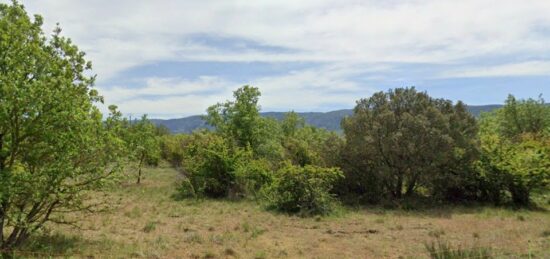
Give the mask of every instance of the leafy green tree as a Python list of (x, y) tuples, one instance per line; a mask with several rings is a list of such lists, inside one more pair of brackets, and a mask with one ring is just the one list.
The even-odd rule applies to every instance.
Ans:
[(498, 128), (500, 134), (508, 138), (512, 138), (520, 136), (523, 134), (539, 134), (549, 133), (550, 125), (550, 108), (546, 105), (544, 100), (540, 95), (538, 99), (517, 100), (513, 95), (509, 95), (505, 102), (505, 106), (499, 111), (500, 122)]
[(250, 147), (253, 149), (258, 146), (261, 132), (259, 127), (261, 118), (259, 112), (260, 108), (258, 104), (259, 98), (261, 94), (258, 88), (246, 85), (236, 90), (233, 95), (236, 101), (228, 101), (224, 103), (219, 103), (208, 108), (206, 117), (205, 118), (208, 124), (215, 127), (216, 131), (233, 140), (237, 146), (245, 148)]
[(292, 111), (287, 113), (286, 113), (281, 123), (281, 126), (283, 133), (286, 137), (290, 137), (295, 136), (296, 132), (301, 128), (305, 127), (305, 119), (297, 114), (296, 112)]
[(58, 27), (48, 41), (41, 30), (43, 18), (37, 15), (32, 20), (19, 2), (14, 1), (10, 4), (0, 4), (0, 249), (8, 250), (20, 245), (47, 222), (64, 222), (63, 214), (69, 211), (91, 211), (95, 205), (89, 202), (98, 200), (89, 198), (90, 191), (97, 191), (115, 179), (121, 167), (119, 156), (124, 149), (115, 133), (108, 129), (101, 114), (94, 104), (103, 100), (92, 87), (95, 77), (90, 77), (91, 63), (86, 61), (83, 53), (68, 39), (60, 35), (61, 31)]
[(346, 179), (350, 185), (350, 190), (373, 195), (384, 193), (388, 193), (395, 198), (413, 194), (418, 186), (431, 187), (431, 192), (446, 192), (447, 188), (438, 189), (439, 184), (453, 176), (467, 175), (471, 166), (476, 158), (476, 138), (477, 128), (475, 118), (466, 112), (465, 106), (461, 103), (454, 105), (449, 101), (429, 97), (426, 93), (418, 92), (413, 88), (400, 88), (374, 94), (371, 98), (358, 100), (353, 116), (344, 119), (342, 124), (346, 138), (346, 146), (342, 155), (345, 162)]
[(129, 128), (128, 139), (130, 158), (137, 162), (137, 168), (138, 172), (137, 181), (138, 185), (141, 181), (142, 175), (142, 169), (145, 164), (152, 165), (157, 165), (160, 158), (160, 141), (157, 135), (157, 127), (148, 119), (146, 115), (143, 115), (140, 120), (131, 123), (131, 127)]
[(504, 191), (508, 191), (511, 195), (513, 204), (523, 206), (529, 204), (532, 191), (548, 188), (550, 181), (550, 125), (548, 121), (550, 109), (541, 97), (537, 100), (516, 100), (513, 96), (509, 96), (504, 107), (491, 113), (483, 114), (480, 124), (480, 133), (482, 154), (479, 166), (484, 175), (484, 190), (494, 203), (501, 203), (505, 195)]

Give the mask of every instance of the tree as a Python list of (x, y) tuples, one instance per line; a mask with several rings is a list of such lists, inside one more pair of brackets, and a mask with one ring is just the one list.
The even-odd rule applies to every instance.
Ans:
[(61, 31), (58, 27), (48, 41), (41, 30), (43, 19), (38, 15), (32, 20), (16, 0), (10, 4), (0, 4), (0, 249), (8, 250), (20, 245), (47, 222), (64, 222), (63, 213), (74, 211), (88, 211), (94, 208), (88, 196), (90, 190), (99, 190), (114, 179), (121, 166), (118, 158), (122, 148), (121, 142), (114, 133), (108, 130), (99, 111), (93, 104), (102, 100), (93, 86), (95, 76), (88, 77), (92, 64), (86, 61), (82, 52), (70, 40), (59, 35)]
[(499, 112), (500, 121), (498, 129), (500, 134), (508, 138), (512, 138), (520, 136), (524, 134), (532, 134), (539, 135), (545, 133), (549, 133), (550, 125), (550, 108), (546, 105), (544, 100), (541, 95), (537, 100), (530, 98), (526, 100), (517, 100), (513, 95), (509, 95), (505, 103), (505, 105)]
[(372, 194), (381, 193), (388, 193), (395, 198), (401, 198), (403, 194), (411, 195), (419, 185), (431, 188), (432, 192), (444, 192), (448, 189), (438, 190), (437, 183), (454, 175), (458, 176), (467, 174), (467, 170), (476, 158), (476, 150), (475, 145), (477, 128), (475, 118), (467, 113), (464, 105), (460, 102), (453, 106), (450, 101), (430, 98), (426, 93), (418, 92), (413, 88), (400, 88), (374, 94), (371, 98), (358, 100), (353, 116), (344, 119), (342, 123), (346, 140), (346, 145), (343, 157), (345, 162), (346, 180), (351, 185), (350, 190)]
[(246, 85), (234, 91), (234, 95), (235, 101), (228, 101), (224, 103), (219, 103), (208, 108), (206, 119), (207, 123), (215, 128), (218, 132), (235, 141), (236, 145), (243, 148), (250, 147), (253, 149), (258, 146), (261, 132), (259, 130), (259, 122), (261, 119), (259, 112), (260, 108), (258, 105), (259, 98), (261, 94), (258, 88)]
[(137, 162), (137, 168), (138, 172), (137, 181), (138, 185), (141, 181), (142, 175), (142, 169), (145, 164), (152, 165), (157, 165), (160, 158), (160, 141), (157, 135), (157, 127), (152, 122), (148, 120), (147, 116), (143, 115), (139, 121), (131, 122), (131, 126), (129, 129), (128, 140), (130, 155), (131, 159)]
[(286, 137), (290, 137), (295, 135), (298, 129), (303, 128), (305, 125), (305, 119), (297, 114), (296, 112), (292, 111), (287, 113), (286, 113), (281, 123), (281, 126), (283, 133)]
[(483, 114), (480, 124), (481, 128), (480, 133), (482, 153), (480, 164), (480, 168), (485, 178), (485, 189), (492, 201), (498, 204), (502, 202), (504, 195), (503, 191), (506, 190), (511, 194), (512, 202), (517, 205), (522, 206), (528, 205), (530, 201), (530, 195), (532, 191), (548, 188), (550, 181), (550, 120), (550, 108), (544, 104), (544, 99), (535, 100), (531, 99), (525, 100), (516, 100), (511, 94), (507, 99), (504, 107), (488, 114)]

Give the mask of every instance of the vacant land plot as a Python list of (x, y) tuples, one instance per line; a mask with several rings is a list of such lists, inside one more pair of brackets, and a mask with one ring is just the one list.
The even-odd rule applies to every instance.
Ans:
[(320, 218), (301, 218), (263, 211), (262, 207), (251, 201), (219, 201), (213, 200), (191, 201), (177, 201), (172, 198), (178, 173), (169, 167), (164, 166), (148, 170), (141, 185), (131, 184), (112, 191), (112, 197), (117, 200), (119, 205), (109, 212), (82, 217), (81, 229), (65, 226), (51, 226), (48, 235), (33, 240), (25, 249), (35, 254), (20, 252), (24, 256), (46, 256), (104, 258), (333, 258), (428, 258), (425, 243), (441, 240), (461, 248), (480, 247), (489, 248), (497, 258), (503, 258), (523, 256), (527, 257), (550, 258), (550, 213), (543, 211), (514, 211), (509, 209), (478, 207), (472, 208), (456, 207), (415, 211), (372, 209), (343, 209), (338, 215)]

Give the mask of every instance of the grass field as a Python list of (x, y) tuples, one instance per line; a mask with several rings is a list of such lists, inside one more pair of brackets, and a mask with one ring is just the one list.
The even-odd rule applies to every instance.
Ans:
[(343, 208), (336, 215), (320, 218), (301, 218), (268, 212), (252, 201), (203, 200), (199, 201), (177, 201), (172, 198), (178, 173), (166, 166), (146, 170), (145, 179), (141, 185), (129, 184), (112, 191), (111, 195), (119, 204), (110, 211), (99, 214), (80, 216), (82, 223), (81, 229), (66, 226), (50, 225), (47, 233), (31, 241), (24, 250), (34, 253), (20, 252), (21, 257), (129, 258), (428, 258), (425, 244), (439, 239), (461, 248), (482, 247), (490, 249), (496, 258), (515, 258), (519, 257), (550, 258), (550, 213), (546, 211), (532, 211), (482, 207), (452, 207), (428, 209), (420, 211), (386, 210), (379, 208), (365, 208), (359, 209)]

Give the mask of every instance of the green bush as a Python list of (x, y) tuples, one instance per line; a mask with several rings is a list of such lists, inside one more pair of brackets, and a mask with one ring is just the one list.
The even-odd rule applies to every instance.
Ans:
[(238, 191), (238, 195), (243, 196), (256, 196), (262, 187), (269, 185), (273, 179), (272, 167), (270, 163), (265, 159), (259, 159), (255, 160), (251, 160), (247, 162), (242, 164), (236, 171), (236, 178)]
[(177, 191), (175, 195), (173, 196), (176, 200), (180, 200), (190, 198), (197, 198), (197, 194), (194, 187), (188, 178), (185, 178), (177, 182), (176, 191)]
[(307, 216), (312, 215), (322, 215), (330, 213), (334, 209), (335, 199), (330, 192), (335, 182), (343, 176), (342, 172), (337, 168), (326, 168), (315, 166), (307, 165), (303, 167), (293, 165), (288, 162), (276, 172), (273, 182), (264, 191), (265, 196), (268, 208), (278, 210), (278, 211)]
[(189, 138), (189, 135), (179, 134), (174, 135), (166, 135), (162, 136), (160, 141), (161, 151), (161, 158), (169, 162), (173, 167), (178, 168), (182, 166), (183, 159), (184, 155), (183, 152), (184, 152), (182, 144), (185, 142), (185, 139)]
[[(204, 196), (216, 198), (227, 197), (235, 189), (236, 181), (236, 177), (235, 173), (247, 157), (247, 152), (239, 148), (231, 148), (221, 136), (213, 133), (204, 131), (205, 132), (196, 132), (192, 134), (182, 143), (183, 155), (182, 167), (185, 175), (189, 181), (195, 194), (199, 196)], [(189, 187), (184, 184), (182, 191), (189, 192)], [(184, 197), (188, 194), (183, 193)]]

